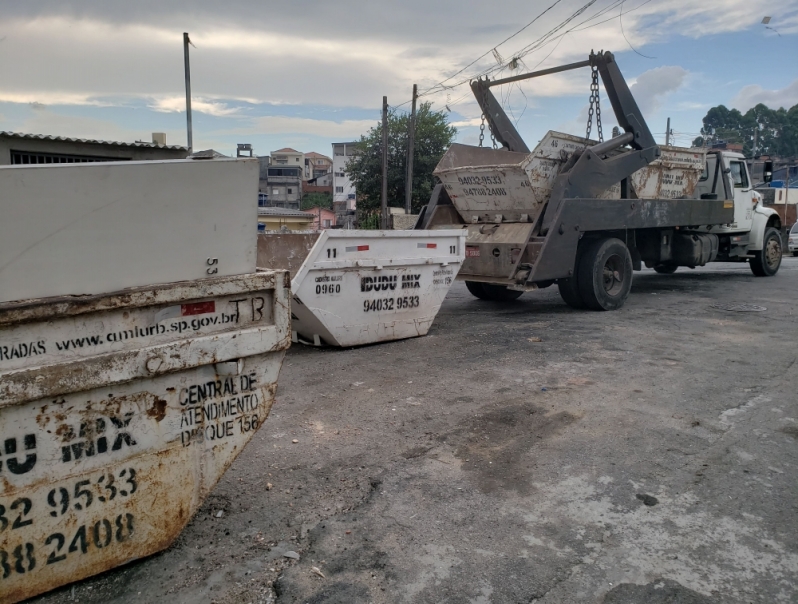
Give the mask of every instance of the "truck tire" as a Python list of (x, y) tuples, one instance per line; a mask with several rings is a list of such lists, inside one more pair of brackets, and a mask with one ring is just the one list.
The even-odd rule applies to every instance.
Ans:
[(487, 294), (490, 300), (505, 302), (513, 301), (519, 298), (523, 293), (523, 291), (511, 290), (504, 286), (485, 283), (483, 283), (482, 286), (483, 291)]
[(616, 237), (593, 241), (585, 251), (578, 264), (578, 273), (579, 291), (584, 302), (587, 307), (594, 310), (616, 310), (622, 307), (630, 291), (633, 274), (633, 266), (630, 253), (626, 245)]
[(492, 301), (507, 302), (515, 300), (520, 297), (523, 293), (522, 291), (510, 290), (504, 286), (478, 282), (466, 281), (466, 286), (470, 293), (481, 300)]
[(468, 290), (471, 294), (479, 299), (488, 300), (487, 294), (483, 291), (482, 286), (483, 284), (479, 282), (469, 281), (465, 281), (466, 286)]
[(584, 250), (584, 245), (581, 241), (578, 246), (574, 264), (573, 274), (571, 278), (557, 280), (558, 288), (560, 295), (564, 302), (572, 308), (578, 310), (582, 310), (587, 307), (581, 296), (578, 283), (578, 269), (581, 257)]
[(772, 227), (765, 229), (762, 250), (753, 252), (753, 258), (749, 260), (749, 265), (754, 275), (759, 277), (772, 276), (778, 272), (782, 258), (782, 241), (780, 232), (776, 229)]
[(587, 308), (581, 297), (579, 290), (577, 277), (573, 277), (571, 278), (558, 280), (558, 290), (563, 301), (571, 307), (577, 310), (581, 310)]
[(677, 265), (667, 264), (658, 264), (653, 267), (655, 271), (660, 274), (671, 274), (675, 273), (678, 267)]

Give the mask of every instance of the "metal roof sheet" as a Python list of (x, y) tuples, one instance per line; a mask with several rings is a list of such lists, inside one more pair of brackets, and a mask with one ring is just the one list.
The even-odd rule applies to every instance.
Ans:
[(141, 142), (133, 142), (107, 141), (92, 139), (82, 139), (49, 135), (20, 133), (5, 131), (0, 131), (0, 137), (12, 138), (26, 140), (35, 140), (78, 143), (103, 145), (124, 147), (153, 148), (188, 151), (187, 147), (176, 145), (159, 145), (155, 143)]
[(297, 210), (275, 207), (258, 207), (258, 216), (282, 216), (305, 217), (310, 219), (314, 219), (315, 215), (310, 213)]

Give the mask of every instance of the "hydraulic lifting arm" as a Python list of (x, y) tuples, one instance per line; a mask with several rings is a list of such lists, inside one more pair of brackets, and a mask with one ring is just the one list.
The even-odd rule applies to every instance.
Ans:
[[(495, 138), (510, 151), (529, 152), (529, 149), (490, 90), (494, 86), (586, 67), (594, 67), (598, 70), (619, 125), (624, 132), (618, 136), (585, 149), (571, 167), (558, 175), (542, 222), (542, 234), (547, 231), (564, 198), (594, 198), (613, 185), (620, 182), (625, 185), (627, 177), (659, 157), (660, 151), (611, 52), (591, 53), (588, 60), (548, 69), (491, 81), (479, 79), (472, 82), (471, 87)], [(632, 149), (622, 153), (607, 157), (610, 152), (629, 144)], [(630, 187), (622, 186), (622, 190), (628, 192)]]

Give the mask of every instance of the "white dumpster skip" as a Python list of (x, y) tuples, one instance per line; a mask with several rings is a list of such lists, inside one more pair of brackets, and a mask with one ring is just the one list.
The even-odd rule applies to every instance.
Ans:
[[(598, 142), (554, 131), (549, 131), (531, 153), (524, 153), (456, 144), (452, 144), (433, 172), (442, 182), (457, 211), (466, 222), (534, 222), (548, 201), (556, 178), (562, 167), (573, 153)], [(704, 169), (706, 150), (663, 146), (661, 157), (632, 175), (630, 179), (638, 198), (674, 198), (691, 195)], [(620, 182), (600, 194), (599, 198), (620, 199)]]
[(288, 273), (272, 271), (124, 290), (113, 294), (57, 298), (0, 304), (0, 602), (15, 602), (169, 547), (212, 488), (261, 425), (270, 411), (285, 350), (290, 345)]
[(318, 345), (353, 346), (426, 335), (464, 259), (465, 230), (411, 231), (379, 231), (327, 230), (321, 232), (314, 243), (304, 234), (265, 235), (259, 235), (259, 265), (293, 269), (292, 288), (292, 330), (297, 341)]

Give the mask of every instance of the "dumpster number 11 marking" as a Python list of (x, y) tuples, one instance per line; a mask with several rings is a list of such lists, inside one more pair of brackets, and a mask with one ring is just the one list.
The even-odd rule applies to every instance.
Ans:
[(337, 256), (337, 249), (335, 248), (329, 249), (328, 247), (327, 251), (327, 255), (328, 259), (331, 258), (336, 258)]

